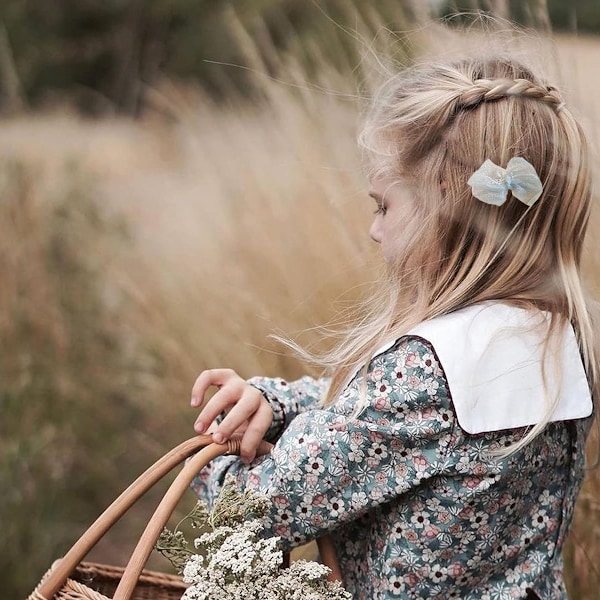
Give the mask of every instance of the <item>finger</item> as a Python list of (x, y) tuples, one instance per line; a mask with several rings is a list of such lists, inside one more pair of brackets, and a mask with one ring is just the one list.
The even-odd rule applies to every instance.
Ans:
[(209, 401), (202, 410), (198, 416), (194, 425), (194, 428), (197, 433), (201, 433), (214, 421), (217, 416), (238, 402), (243, 393), (243, 385), (229, 384), (220, 389)]
[(263, 403), (250, 421), (242, 439), (240, 450), (240, 454), (243, 462), (249, 463), (255, 458), (257, 449), (271, 425), (273, 418), (273, 413), (271, 408), (268, 404)]
[(206, 429), (204, 433), (209, 434), (211, 434), (215, 432), (218, 426), (219, 425), (215, 422), (212, 422)]
[(191, 397), (191, 404), (193, 407), (197, 407), (201, 405), (207, 390), (212, 386), (222, 386), (228, 381), (235, 377), (239, 377), (235, 371), (228, 369), (213, 369), (203, 371), (198, 377), (193, 385)]
[[(209, 435), (211, 435), (217, 431), (218, 425), (215, 419), (202, 433)], [(247, 426), (247, 421), (234, 431), (234, 434), (243, 434), (246, 430)]]
[(260, 407), (262, 399), (262, 396), (258, 390), (250, 389), (246, 389), (240, 399), (231, 409), (219, 425), (217, 432), (213, 436), (213, 440), (218, 443), (222, 443), (228, 439), (234, 431), (247, 421), (251, 420)]

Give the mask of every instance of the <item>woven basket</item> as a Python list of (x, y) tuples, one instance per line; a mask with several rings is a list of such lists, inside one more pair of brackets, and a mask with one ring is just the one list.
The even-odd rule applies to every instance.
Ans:
[[(111, 600), (125, 572), (125, 568), (90, 562), (82, 562), (73, 571), (56, 593), (52, 596), (53, 600)], [(143, 570), (138, 579), (130, 597), (133, 600), (180, 600), (187, 586), (180, 577), (155, 571)], [(39, 594), (39, 588), (28, 598), (32, 599), (46, 598)], [(58, 560), (42, 581), (43, 583), (58, 564)]]
[[(27, 600), (179, 600), (187, 587), (180, 577), (143, 569), (160, 534), (167, 523), (177, 504), (198, 472), (213, 459), (224, 454), (239, 454), (240, 438), (233, 438), (223, 445), (213, 444), (211, 435), (201, 435), (184, 442), (161, 458), (129, 486), (88, 529), (63, 558), (56, 561)], [(141, 496), (170, 471), (190, 457), (172, 483), (147, 525), (125, 568), (82, 561), (88, 553), (113, 525)], [(332, 569), (331, 579), (342, 579), (330, 538), (326, 536), (317, 541), (321, 561)], [(264, 441), (257, 454), (266, 454), (271, 450), (271, 445)]]

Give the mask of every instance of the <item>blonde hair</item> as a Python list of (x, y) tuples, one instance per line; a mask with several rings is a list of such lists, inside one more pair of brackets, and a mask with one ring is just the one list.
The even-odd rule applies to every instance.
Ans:
[[(368, 176), (396, 182), (415, 181), (415, 217), (402, 229), (403, 251), (387, 268), (387, 282), (369, 302), (369, 314), (347, 331), (341, 342), (330, 352), (321, 357), (321, 363), (333, 369), (333, 378), (324, 404), (332, 404), (356, 368), (366, 367), (373, 352), (386, 341), (399, 338), (420, 322), (482, 301), (499, 300), (525, 308), (548, 311), (551, 315), (547, 346), (570, 323), (574, 325), (593, 395), (597, 396), (599, 381), (597, 366), (598, 342), (594, 330), (591, 304), (583, 288), (580, 271), (583, 243), (591, 207), (591, 178), (586, 137), (557, 90), (511, 59), (467, 59), (447, 65), (416, 67), (391, 78), (376, 95), (359, 140), (366, 154)], [(543, 194), (531, 208), (511, 197), (500, 207), (487, 205), (474, 198), (466, 181), (487, 158), (501, 166), (517, 155), (532, 163), (543, 184)], [(526, 443), (545, 427), (548, 418), (531, 430), (522, 442)]]

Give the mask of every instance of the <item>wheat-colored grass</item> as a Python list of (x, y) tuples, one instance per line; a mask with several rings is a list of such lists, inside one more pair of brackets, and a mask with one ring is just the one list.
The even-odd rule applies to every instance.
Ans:
[[(0, 123), (0, 158), (24, 164), (31, 179), (31, 219), (43, 218), (47, 194), (59, 194), (65, 165), (75, 161), (84, 175), (88, 192), (107, 214), (126, 220), (131, 241), (114, 247), (99, 237), (78, 240), (82, 251), (101, 260), (97, 275), (102, 277), (103, 304), (119, 307), (119, 332), (135, 348), (150, 348), (158, 357), (160, 368), (140, 365), (144, 389), (130, 400), (164, 436), (160, 439), (175, 442), (192, 432), (193, 412), (186, 406), (193, 379), (204, 367), (231, 366), (245, 376), (260, 373), (293, 377), (305, 368), (266, 338), (275, 329), (293, 336), (304, 331), (302, 341), (319, 344), (320, 337), (309, 329), (334, 318), (342, 304), (351, 304), (378, 275), (379, 259), (367, 236), (371, 207), (355, 141), (362, 102), (355, 88), (334, 72), (326, 70), (307, 83), (299, 66), (290, 57), (282, 59), (281, 82), (261, 78), (265, 101), (256, 106), (234, 101), (218, 107), (198, 90), (181, 90), (167, 84), (149, 91), (155, 109), (139, 122), (112, 120), (91, 123), (69, 114), (24, 117)], [(566, 84), (569, 105), (581, 114), (592, 139), (598, 138), (600, 112), (598, 86), (592, 75), (600, 70), (600, 40), (568, 37), (558, 38), (551, 55), (548, 44), (535, 42), (541, 57)], [(576, 600), (592, 600), (600, 580), (595, 566), (600, 558), (598, 501), (600, 481), (597, 471), (590, 473), (578, 509), (574, 534), (566, 553), (570, 587)], [(17, 238), (10, 222), (1, 223), (3, 250), (15, 258), (7, 263), (17, 270), (26, 258), (38, 260), (31, 273), (39, 297), (29, 298), (45, 323), (39, 326), (61, 347), (61, 329), (52, 315), (52, 297), (44, 289), (51, 280), (42, 257), (35, 253), (35, 238)], [(436, 29), (431, 37), (428, 30), (418, 33), (418, 43), (430, 54), (464, 49), (465, 40)], [(595, 220), (585, 267), (594, 288), (600, 290), (599, 261)], [(124, 436), (141, 427), (139, 422), (115, 422), (113, 436)], [(0, 296), (4, 308), (15, 305), (16, 291), (5, 285)], [(106, 545), (99, 559), (122, 551)], [(17, 271), (1, 273), (6, 282)]]

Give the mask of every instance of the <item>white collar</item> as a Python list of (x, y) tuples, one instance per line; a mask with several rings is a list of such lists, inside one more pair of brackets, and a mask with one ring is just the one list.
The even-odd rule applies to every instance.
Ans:
[[(426, 321), (415, 327), (409, 334), (424, 338), (432, 345), (445, 373), (460, 427), (472, 434), (534, 425), (544, 419), (552, 401), (556, 400), (556, 405), (552, 411), (549, 421), (559, 421), (586, 417), (592, 414), (593, 404), (587, 379), (573, 328), (569, 324), (560, 343), (561, 353), (556, 360), (556, 351), (546, 359), (547, 373), (547, 390), (542, 376), (542, 354), (549, 317), (547, 313), (529, 311), (498, 302), (484, 302)], [(391, 343), (383, 351), (392, 347)]]

